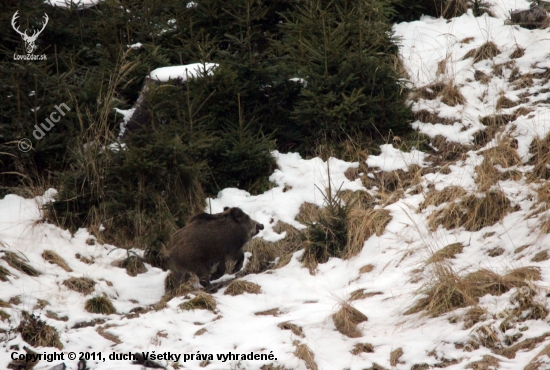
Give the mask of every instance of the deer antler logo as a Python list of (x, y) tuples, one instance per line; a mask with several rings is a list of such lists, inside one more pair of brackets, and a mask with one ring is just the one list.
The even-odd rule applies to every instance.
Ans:
[(27, 30), (24, 32), (19, 31), (19, 27), (16, 27), (16, 20), (18, 17), (18, 11), (16, 11), (12, 18), (12, 22), (11, 23), (14, 30), (21, 35), (25, 43), (25, 47), (27, 54), (31, 54), (35, 47), (35, 43), (37, 38), (40, 34), (45, 28), (47, 24), (49, 19), (45, 12), (44, 18), (44, 22), (41, 30), (39, 31), (33, 30), (33, 35), (27, 35)]

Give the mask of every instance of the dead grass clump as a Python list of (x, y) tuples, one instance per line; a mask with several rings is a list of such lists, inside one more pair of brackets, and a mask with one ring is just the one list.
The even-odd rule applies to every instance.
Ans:
[(29, 276), (36, 277), (40, 275), (40, 272), (35, 269), (23, 261), (16, 253), (9, 251), (4, 251), (4, 257), (0, 257), (7, 262), (11, 267)]
[(534, 82), (531, 76), (529, 75), (524, 75), (520, 77), (519, 77), (514, 80), (512, 84), (516, 90), (521, 89), (529, 88), (533, 86)]
[(518, 166), (522, 164), (521, 160), (517, 152), (517, 140), (506, 137), (500, 137), (496, 146), (481, 152), (484, 156), (484, 160), (480, 165), (476, 166), (476, 183), (481, 191), (487, 191), (494, 185), (501, 181), (511, 179), (519, 180), (522, 176), (521, 172), (515, 170), (507, 171), (499, 170), (496, 166), (503, 168), (508, 168), (514, 166)]
[(544, 370), (545, 367), (547, 367), (547, 360), (550, 356), (550, 344), (548, 345), (547, 345), (538, 353), (536, 357), (532, 359), (529, 363), (524, 369), (525, 370)]
[(545, 251), (538, 252), (531, 260), (533, 262), (540, 262), (548, 260), (550, 257), (550, 256), (547, 250), (543, 250)]
[(60, 321), (64, 321), (65, 322), (69, 320), (68, 316), (64, 316), (60, 317), (57, 313), (47, 310), (45, 316), (48, 317), (48, 318)]
[(274, 309), (269, 309), (267, 310), (254, 313), (254, 315), (259, 316), (273, 316), (277, 317), (281, 313), (278, 308), (272, 308)]
[(350, 294), (350, 298), (349, 299), (350, 301), (359, 300), (371, 297), (377, 295), (384, 294), (381, 292), (371, 292), (365, 293), (364, 290), (366, 289), (357, 289)]
[(367, 343), (357, 343), (359, 344), (355, 344), (353, 348), (350, 352), (354, 355), (358, 355), (362, 353), (374, 353), (374, 348), (371, 344)]
[(396, 349), (390, 353), (390, 364), (393, 368), (394, 367), (403, 362), (399, 361), (400, 357), (402, 356), (404, 352), (403, 352), (402, 348), (398, 348)]
[(0, 281), (5, 282), (9, 281), (8, 280), (8, 276), (12, 275), (10, 273), (5, 267), (1, 266), (0, 267)]
[(97, 296), (87, 300), (85, 303), (85, 310), (91, 313), (105, 314), (107, 315), (116, 313), (116, 310), (111, 301), (108, 297), (104, 296)]
[[(397, 190), (405, 190), (420, 183), (422, 180), (422, 175), (423, 169), (417, 165), (411, 165), (407, 171), (400, 170), (371, 172), (372, 178), (368, 176), (362, 176), (362, 184), (367, 188), (377, 187), (379, 196), (383, 198), (390, 198)], [(393, 201), (396, 201), (400, 198), (397, 198)], [(390, 203), (386, 202), (384, 203), (388, 204)]]
[(300, 345), (298, 341), (295, 341), (294, 345), (296, 346), (296, 351), (295, 349), (294, 355), (305, 362), (307, 369), (314, 370), (318, 370), (318, 367), (314, 360), (314, 355), (310, 348), (305, 344), (301, 344)]
[(516, 59), (523, 57), (525, 53), (525, 49), (519, 46), (516, 46), (516, 48), (512, 53), (509, 58)]
[(241, 280), (233, 280), (224, 292), (225, 295), (229, 295), (233, 296), (240, 295), (244, 293), (257, 294), (261, 293), (261, 288), (259, 285), (252, 282)]
[(55, 264), (62, 268), (67, 272), (71, 272), (73, 271), (69, 266), (65, 260), (55, 252), (51, 250), (45, 250), (42, 255), (43, 259), (53, 264)]
[(506, 251), (502, 248), (500, 247), (496, 247), (487, 251), (488, 256), (492, 257), (496, 257), (501, 255)]
[(485, 129), (477, 131), (474, 135), (474, 145), (472, 149), (480, 149), (486, 146), (490, 141), (494, 139), (496, 135), (504, 130), (504, 127), (500, 126), (486, 126)]
[(22, 319), (16, 331), (20, 333), (25, 341), (34, 347), (54, 347), (61, 350), (63, 346), (60, 340), (59, 335), (56, 329), (46, 324), (47, 323), (38, 317), (25, 311), (22, 311)]
[(523, 350), (527, 352), (532, 350), (540, 343), (546, 340), (547, 337), (550, 336), (550, 333), (546, 333), (541, 336), (527, 339), (512, 346), (504, 348), (495, 352), (500, 355), (509, 359), (513, 359), (518, 351)]
[(290, 330), (295, 335), (303, 338), (304, 336), (302, 327), (295, 324), (293, 324), (287, 321), (287, 322), (280, 323), (277, 325), (280, 329), (285, 330)]
[(454, 310), (460, 308), (470, 306), (477, 306), (479, 298), (489, 294), (497, 296), (502, 294), (513, 288), (518, 288), (529, 286), (529, 280), (540, 280), (540, 270), (533, 267), (525, 267), (512, 270), (506, 274), (501, 276), (487, 269), (482, 269), (468, 274), (464, 276), (460, 276), (449, 266), (437, 263), (434, 267), (434, 279), (420, 291), (424, 296), (417, 301), (405, 314), (417, 313), (423, 311), (428, 315), (434, 317)]
[(466, 99), (461, 93), (459, 88), (452, 83), (446, 85), (441, 94), (441, 102), (442, 102), (449, 106), (463, 105), (466, 103)]
[(0, 299), (0, 308), (9, 308), (10, 306), (10, 304)]
[(128, 275), (134, 277), (139, 274), (146, 273), (147, 269), (142, 259), (137, 256), (133, 255), (122, 260), (114, 261), (111, 265), (122, 268), (125, 268)]
[(106, 329), (107, 329), (114, 326), (115, 325), (104, 325), (106, 326), (96, 328), (96, 332), (101, 336), (106, 339), (116, 344), (121, 344), (122, 342), (119, 337), (114, 334), (107, 332)]
[(457, 199), (462, 197), (467, 194), (466, 190), (459, 186), (450, 186), (439, 191), (434, 189), (429, 191), (426, 195), (424, 201), (419, 205), (419, 210), (423, 210), (429, 206), (435, 206), (437, 207), (444, 203), (452, 202)]
[(63, 284), (68, 288), (74, 291), (81, 293), (85, 295), (91, 294), (94, 290), (94, 285), (95, 287), (96, 282), (90, 278), (84, 277), (73, 277), (64, 281)]
[(500, 51), (495, 43), (489, 41), (486, 42), (478, 48), (473, 49), (467, 52), (462, 59), (463, 60), (470, 58), (473, 58), (473, 63), (476, 63), (482, 60), (487, 59), (492, 59), (500, 53)]
[(459, 143), (447, 141), (446, 137), (440, 135), (436, 135), (430, 142), (431, 146), (437, 149), (437, 153), (430, 156), (426, 159), (435, 164), (439, 164), (447, 162), (454, 161), (458, 159), (470, 149), (468, 146), (463, 145)]
[(501, 95), (496, 104), (496, 109), (497, 111), (503, 109), (511, 108), (516, 106), (521, 102), (515, 102), (508, 98), (504, 95)]
[(534, 138), (531, 144), (530, 149), (532, 156), (527, 164), (534, 165), (533, 170), (529, 176), (529, 179), (533, 180), (542, 179), (550, 180), (550, 168), (548, 168), (547, 164), (550, 163), (550, 134), (543, 139), (538, 138)]
[(319, 218), (322, 211), (322, 208), (313, 203), (305, 202), (301, 204), (299, 212), (296, 218), (298, 221), (306, 223), (316, 222)]
[(360, 274), (367, 273), (371, 272), (374, 268), (375, 266), (371, 264), (368, 264), (360, 268), (359, 272)]
[(179, 305), (179, 309), (188, 310), (203, 309), (208, 310), (213, 312), (216, 310), (217, 304), (214, 298), (210, 294), (199, 292), (195, 297), (190, 300)]
[(340, 308), (332, 317), (337, 330), (341, 333), (351, 338), (355, 338), (363, 336), (359, 329), (357, 329), (357, 325), (369, 319), (362, 313), (347, 303), (343, 303)]
[(492, 356), (488, 355), (484, 355), (482, 359), (482, 360), (477, 361), (470, 363), (467, 365), (467, 369), (480, 370), (494, 370), (499, 368), (499, 360), (496, 358)]
[(488, 116), (480, 117), (479, 119), (482, 124), (486, 126), (503, 126), (517, 119), (517, 116), (514, 114), (493, 114)]
[(194, 283), (198, 283), (198, 279), (194, 274), (190, 279), (179, 283), (176, 287), (173, 274), (169, 273), (165, 279), (164, 283), (165, 289), (165, 295), (168, 299), (166, 302), (175, 297), (182, 296), (195, 291)]
[(10, 315), (5, 311), (0, 309), (0, 321), (8, 321), (11, 316), (12, 315)]
[(464, 329), (468, 329), (472, 327), (476, 324), (480, 322), (484, 321), (489, 317), (488, 312), (484, 309), (478, 306), (473, 307), (467, 311), (464, 317)]
[(434, 231), (440, 225), (449, 230), (460, 227), (464, 227), (468, 231), (478, 231), (484, 227), (493, 225), (502, 220), (507, 213), (511, 210), (510, 202), (503, 192), (496, 190), (485, 192), (485, 196), (479, 197), (475, 195), (470, 195), (461, 199), (458, 203), (450, 203), (442, 209), (435, 212), (428, 217), (429, 226)]
[(446, 86), (447, 85), (441, 82), (436, 82), (438, 83), (431, 84), (418, 89), (414, 94), (413, 92), (413, 99), (420, 99), (432, 100), (436, 99), (442, 92), (445, 88)]
[(383, 233), (386, 227), (392, 219), (388, 210), (380, 209), (370, 209), (364, 210), (358, 209), (350, 211), (347, 218), (348, 224), (348, 229), (347, 244), (342, 254), (343, 259), (348, 259), (360, 253), (366, 240), (367, 240), (373, 235), (381, 236)]
[(429, 123), (436, 124), (438, 123), (446, 125), (452, 125), (458, 120), (451, 118), (443, 118), (439, 117), (437, 113), (433, 113), (428, 111), (424, 109), (416, 112), (413, 112), (413, 115), (414, 119), (424, 123)]
[(446, 259), (452, 259), (456, 258), (456, 254), (462, 253), (464, 246), (460, 243), (454, 243), (444, 247), (436, 252), (428, 259), (427, 264), (431, 263), (444, 261)]

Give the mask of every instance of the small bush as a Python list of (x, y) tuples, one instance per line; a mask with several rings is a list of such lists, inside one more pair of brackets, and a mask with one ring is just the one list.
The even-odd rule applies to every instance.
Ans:
[(91, 279), (86, 277), (82, 277), (78, 278), (77, 277), (73, 277), (63, 281), (63, 285), (72, 290), (86, 295), (90, 294), (94, 291), (94, 287), (96, 283), (95, 281)]
[(187, 310), (203, 309), (208, 310), (213, 312), (216, 310), (217, 304), (214, 298), (210, 295), (205, 293), (199, 292), (196, 296), (188, 301), (183, 303), (179, 305), (180, 309)]
[(257, 294), (261, 293), (261, 287), (254, 283), (248, 281), (240, 280), (233, 280), (224, 292), (225, 295), (229, 295), (234, 296), (239, 295), (244, 293)]
[(361, 337), (362, 333), (357, 329), (357, 325), (369, 319), (366, 316), (356, 309), (347, 303), (343, 303), (340, 308), (332, 317), (337, 330), (341, 333), (351, 338)]
[(21, 334), (23, 339), (33, 347), (54, 347), (61, 350), (63, 346), (60, 340), (59, 335), (56, 329), (46, 324), (47, 323), (38, 317), (25, 311), (22, 311), (22, 319), (16, 330)]
[(91, 313), (103, 314), (108, 315), (116, 313), (116, 310), (111, 301), (108, 297), (104, 296), (97, 296), (87, 300), (85, 304), (85, 310)]

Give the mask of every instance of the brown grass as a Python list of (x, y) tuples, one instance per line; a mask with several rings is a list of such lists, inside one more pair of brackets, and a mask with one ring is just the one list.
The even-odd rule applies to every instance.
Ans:
[(543, 139), (538, 138), (534, 138), (531, 144), (530, 149), (530, 153), (534, 156), (532, 156), (527, 164), (534, 165), (534, 168), (529, 177), (530, 180), (546, 179), (546, 180), (550, 179), (550, 170), (547, 166), (548, 163), (550, 163), (550, 134)]
[(502, 220), (507, 213), (512, 210), (510, 202), (503, 192), (497, 190), (485, 192), (485, 196), (479, 197), (473, 194), (462, 198), (459, 202), (450, 203), (442, 209), (436, 211), (428, 217), (428, 224), (433, 232), (440, 225), (449, 230), (460, 227), (464, 227), (468, 231), (478, 231), (487, 226), (490, 226)]
[(29, 314), (27, 311), (22, 311), (22, 319), (16, 331), (20, 333), (25, 341), (34, 347), (54, 347), (61, 350), (63, 346), (60, 340), (59, 335), (56, 329), (46, 324), (46, 322), (40, 319), (33, 314)]
[(188, 310), (203, 309), (215, 312), (217, 304), (214, 298), (210, 295), (206, 293), (199, 292), (195, 297), (190, 300), (179, 305), (179, 309)]
[(106, 339), (116, 344), (121, 344), (122, 342), (119, 338), (119, 337), (111, 333), (107, 332), (107, 329), (114, 326), (115, 325), (106, 325), (103, 327), (99, 326), (101, 327), (96, 328), (96, 332), (101, 336)]
[(456, 254), (462, 253), (464, 246), (460, 243), (454, 243), (444, 247), (437, 251), (428, 259), (427, 263), (441, 262), (447, 259), (452, 259), (456, 258)]
[(374, 353), (374, 348), (371, 344), (367, 343), (357, 343), (359, 344), (355, 344), (353, 348), (350, 352), (354, 355), (358, 355), (362, 353)]
[(404, 362), (399, 361), (400, 358), (404, 353), (402, 349), (403, 348), (397, 348), (390, 353), (390, 365), (393, 367), (398, 366), (396, 365), (400, 364)]
[(497, 111), (503, 109), (511, 108), (518, 105), (521, 102), (515, 102), (508, 98), (507, 98), (503, 93), (497, 101), (496, 105), (496, 109)]
[(533, 267), (525, 267), (512, 270), (504, 275), (499, 275), (487, 269), (482, 269), (463, 276), (458, 275), (451, 267), (443, 264), (434, 264), (434, 277), (431, 282), (425, 285), (419, 292), (424, 295), (404, 314), (410, 314), (424, 311), (424, 314), (435, 317), (462, 307), (477, 306), (479, 298), (489, 294), (497, 296), (502, 294), (513, 288), (519, 288), (529, 286), (529, 281), (541, 279), (540, 269)]
[(369, 319), (362, 313), (347, 303), (342, 303), (340, 308), (332, 317), (337, 330), (344, 335), (353, 338), (361, 337), (362, 335), (361, 331), (357, 327), (357, 325)]
[(360, 268), (359, 273), (361, 274), (365, 273), (369, 273), (369, 272), (373, 271), (373, 270), (375, 266), (371, 264), (368, 264)]
[(517, 59), (523, 57), (525, 53), (525, 49), (519, 46), (516, 46), (516, 48), (512, 54), (511, 53), (510, 58), (515, 59)]
[(478, 48), (473, 49), (467, 52), (462, 59), (463, 60), (470, 58), (473, 58), (473, 63), (476, 63), (482, 60), (487, 59), (492, 59), (499, 54), (500, 54), (500, 50), (498, 49), (497, 45), (492, 42), (488, 41), (482, 45)]
[(550, 357), (550, 344), (548, 344), (534, 357), (524, 369), (525, 370), (544, 370), (545, 365), (544, 363), (546, 362), (544, 356)]
[(94, 290), (94, 285), (95, 287), (96, 282), (90, 278), (84, 277), (73, 277), (64, 281), (63, 284), (68, 288), (74, 291), (81, 293), (85, 295), (91, 294)]
[(459, 88), (452, 83), (448, 83), (445, 87), (441, 93), (441, 101), (449, 106), (463, 105), (466, 103), (466, 99), (461, 93)]
[(53, 264), (56, 264), (67, 272), (71, 272), (73, 271), (69, 266), (65, 260), (55, 252), (51, 250), (45, 250), (42, 255), (43, 259)]
[(446, 125), (453, 125), (457, 120), (453, 118), (442, 118), (438, 116), (437, 112), (433, 113), (429, 111), (424, 109), (416, 112), (413, 112), (413, 116), (415, 120), (418, 120), (424, 123), (430, 123), (435, 124), (440, 123)]
[(142, 259), (137, 256), (133, 255), (121, 260), (115, 261), (111, 264), (116, 267), (124, 268), (129, 276), (135, 277), (139, 274), (146, 273), (147, 269)]
[(522, 176), (521, 172), (517, 171), (505, 171), (497, 169), (496, 165), (502, 169), (523, 164), (517, 152), (517, 140), (507, 137), (500, 136), (498, 141), (495, 147), (485, 150), (480, 153), (484, 155), (484, 159), (482, 163), (475, 168), (476, 176), (475, 181), (481, 191), (488, 191), (494, 185), (501, 181), (511, 179), (518, 181)]
[(233, 296), (240, 295), (244, 293), (257, 294), (261, 293), (261, 288), (259, 285), (252, 282), (241, 280), (233, 280), (228, 286), (224, 293), (225, 295), (229, 295)]
[(375, 210), (371, 209), (364, 210), (362, 209), (357, 209), (349, 212), (347, 221), (348, 225), (348, 231), (347, 244), (341, 256), (345, 259), (350, 258), (360, 253), (366, 240), (367, 240), (373, 235), (381, 236), (383, 233), (386, 227), (392, 219), (388, 210), (380, 209)]
[(9, 251), (4, 251), (4, 257), (0, 257), (7, 262), (11, 267), (29, 276), (36, 277), (40, 275), (40, 272), (32, 267), (22, 260), (16, 253)]
[(107, 315), (116, 313), (116, 310), (111, 301), (108, 297), (104, 296), (97, 296), (87, 300), (84, 307), (88, 312), (92, 313), (105, 314)]
[(419, 88), (412, 94), (413, 100), (421, 99), (432, 100), (436, 99), (442, 92), (447, 85), (441, 82), (436, 83), (432, 84)]
[(5, 311), (0, 309), (0, 321), (8, 321), (11, 316), (12, 315), (10, 315)]
[(254, 313), (254, 315), (259, 316), (277, 316), (281, 313), (278, 308), (272, 308), (274, 309), (269, 309), (267, 310)]
[(478, 306), (473, 307), (467, 311), (464, 317), (464, 329), (468, 329), (474, 326), (474, 325), (487, 319), (489, 316), (488, 312), (484, 309)]
[(459, 186), (449, 186), (440, 191), (433, 189), (428, 192), (425, 197), (424, 201), (419, 205), (419, 210), (423, 210), (429, 206), (435, 206), (437, 207), (444, 203), (452, 202), (457, 199), (467, 194), (466, 190)]
[(9, 281), (8, 276), (12, 275), (8, 272), (10, 271), (5, 268), (6, 267), (0, 266), (0, 281), (5, 282)]
[(366, 289), (357, 289), (350, 294), (350, 298), (349, 299), (350, 301), (359, 300), (371, 297), (377, 295), (384, 294), (381, 292), (371, 292), (365, 293), (364, 290)]
[(482, 359), (482, 360), (477, 361), (470, 363), (467, 365), (467, 369), (480, 370), (494, 370), (499, 368), (499, 360), (496, 358), (492, 356), (488, 355), (484, 355)]
[(61, 317), (56, 313), (52, 311), (46, 311), (46, 312), (45, 316), (51, 319), (52, 319), (65, 322), (69, 320), (68, 316), (63, 316)]
[(531, 260), (533, 262), (540, 262), (548, 260), (550, 257), (550, 256), (547, 250), (543, 250), (543, 251), (537, 253)]
[(504, 348), (495, 352), (498, 354), (509, 359), (514, 359), (517, 352), (521, 350), (530, 351), (534, 349), (536, 345), (546, 340), (547, 337), (550, 336), (550, 333), (546, 333), (538, 337), (532, 338), (527, 339), (512, 346)]
[(534, 84), (533, 78), (529, 75), (524, 75), (514, 80), (512, 84), (513, 86), (516, 90), (521, 89), (529, 88), (533, 86)]
[(306, 365), (306, 368), (312, 370), (318, 370), (318, 367), (314, 360), (314, 355), (310, 348), (305, 344), (301, 344), (297, 341), (295, 341), (294, 344), (296, 347), (294, 354), (296, 357), (304, 361)]
[(280, 329), (284, 330), (288, 330), (292, 331), (293, 334), (299, 337), (306, 337), (304, 336), (302, 327), (288, 321), (286, 322), (280, 323), (277, 325)]
[(482, 124), (486, 126), (503, 126), (509, 123), (510, 122), (515, 121), (517, 118), (516, 114), (493, 114), (488, 116), (480, 117), (480, 119), (479, 119)]

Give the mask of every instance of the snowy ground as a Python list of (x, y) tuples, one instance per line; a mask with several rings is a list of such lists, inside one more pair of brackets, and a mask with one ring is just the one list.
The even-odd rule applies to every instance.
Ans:
[[(63, 350), (35, 348), (36, 353), (65, 353), (64, 361), (41, 361), (34, 369), (48, 369), (61, 362), (76, 370), (78, 360), (67, 360), (68, 353), (92, 351), (103, 355), (101, 361), (87, 361), (90, 369), (139, 369), (128, 360), (110, 360), (109, 354), (143, 352), (172, 355), (171, 359), (157, 361), (169, 368), (258, 369), (269, 363), (289, 369), (306, 369), (306, 363), (294, 355), (298, 344), (305, 344), (312, 350), (318, 369), (467, 369), (492, 369), (468, 365), (490, 354), (499, 360), (499, 369), (524, 369), (549, 343), (544, 339), (528, 350), (518, 350), (513, 358), (505, 357), (482, 345), (476, 348), (466, 344), (475, 342), (481, 328), (498, 326), (513, 308), (510, 301), (515, 288), (499, 296), (486, 295), (479, 304), (491, 314), (489, 318), (465, 330), (461, 317), (466, 307), (435, 318), (404, 312), (419, 299), (418, 290), (434, 276), (426, 262), (434, 252), (452, 243), (462, 242), (465, 249), (449, 262), (461, 274), (485, 268), (501, 273), (517, 267), (536, 266), (542, 269), (541, 289), (550, 284), (550, 267), (548, 261), (533, 262), (532, 257), (545, 251), (550, 237), (539, 230), (546, 213), (530, 214), (537, 205), (536, 185), (522, 179), (501, 181), (495, 186), (505, 194), (515, 208), (502, 221), (473, 232), (460, 228), (449, 230), (439, 227), (435, 231), (428, 228), (428, 216), (445, 205), (420, 209), (430, 185), (439, 191), (454, 184), (474, 194), (477, 190), (475, 167), (483, 161), (482, 150), (497, 145), (495, 138), (484, 147), (470, 152), (449, 166), (447, 171), (423, 174), (421, 192), (408, 192), (398, 201), (385, 207), (393, 217), (382, 235), (368, 238), (360, 255), (345, 261), (334, 257), (320, 266), (315, 276), (299, 263), (300, 250), (286, 267), (242, 278), (261, 286), (261, 294), (223, 295), (223, 289), (213, 295), (217, 302), (216, 312), (204, 310), (184, 311), (177, 306), (188, 300), (182, 297), (171, 299), (166, 309), (128, 316), (132, 309), (157, 303), (163, 295), (165, 272), (147, 265), (148, 272), (130, 278), (124, 269), (112, 266), (112, 262), (125, 257), (127, 252), (110, 245), (101, 245), (83, 228), (75, 234), (43, 222), (39, 207), (56, 193), (53, 189), (32, 200), (10, 194), (0, 201), (0, 258), (6, 251), (17, 252), (42, 274), (37, 277), (26, 276), (0, 259), (0, 265), (10, 271), (9, 281), (0, 282), (0, 300), (12, 303), (2, 310), (12, 316), (0, 323), (0, 368), (6, 368), (14, 352), (23, 353), (24, 341), (15, 331), (23, 310), (37, 314), (60, 332)], [(495, 113), (501, 95), (518, 104), (497, 113), (512, 113), (523, 107), (530, 111), (524, 115), (517, 114), (502, 132), (518, 140), (517, 151), (523, 163), (513, 168), (523, 174), (532, 172), (530, 146), (535, 137), (543, 138), (550, 131), (549, 108), (549, 82), (539, 75), (550, 69), (547, 59), (550, 42), (547, 30), (530, 30), (504, 24), (508, 10), (529, 7), (526, 1), (494, 0), (493, 11), (499, 18), (463, 16), (450, 20), (427, 18), (394, 26), (402, 41), (401, 53), (413, 85), (419, 88), (439, 82), (455, 84), (466, 101), (452, 107), (437, 99), (417, 99), (412, 107), (416, 112), (426, 110), (441, 118), (441, 123), (416, 122), (412, 125), (431, 137), (441, 135), (453, 142), (470, 145), (476, 132), (485, 128), (479, 118)], [(212, 212), (220, 212), (224, 206), (239, 206), (267, 228), (258, 236), (273, 242), (285, 236), (272, 231), (278, 220), (302, 228), (296, 217), (303, 202), (324, 205), (320, 190), (328, 187), (327, 164), (318, 158), (305, 160), (296, 154), (275, 154), (279, 167), (270, 178), (277, 186), (257, 197), (236, 189), (225, 189), (211, 202)], [(388, 144), (383, 147), (380, 156), (370, 156), (366, 164), (371, 172), (406, 169), (412, 164), (430, 168), (429, 158), (417, 149), (405, 154)], [(364, 336), (350, 339), (337, 331), (331, 315), (358, 289), (377, 294), (350, 303), (369, 318), (358, 326)], [(330, 158), (331, 182), (345, 190), (364, 190), (376, 196), (377, 188), (365, 189), (360, 179), (350, 181), (343, 173), (360, 164)], [(548, 320), (527, 320), (506, 331), (506, 335), (522, 334), (521, 341), (550, 333)], [(118, 313), (110, 315), (91, 314), (84, 310), (84, 302), (91, 296), (105, 294), (111, 298)], [(462, 59), (467, 52), (489, 41), (495, 42), (500, 52), (497, 56), (474, 63), (473, 58)], [(69, 289), (61, 283), (69, 278), (85, 276), (98, 282), (88, 297)], [(42, 255), (45, 250), (53, 250), (67, 261), (72, 273), (45, 261)], [(216, 355), (239, 354), (273, 355), (268, 360), (221, 360)], [(287, 321), (302, 327), (303, 337), (277, 327)], [(544, 354), (530, 370), (550, 369), (550, 359)], [(355, 344), (370, 343), (375, 351), (351, 354)], [(101, 324), (75, 329), (76, 324), (104, 318)], [(517, 86), (517, 76), (532, 75), (532, 83)], [(550, 304), (542, 289), (535, 299), (548, 308)], [(46, 310), (67, 318), (67, 322), (46, 317)], [(487, 84), (476, 80), (476, 70), (489, 76)], [(278, 308), (278, 316), (254, 313)], [(518, 46), (524, 50), (523, 56), (510, 58)], [(105, 338), (100, 332), (114, 334), (120, 343)], [(360, 273), (362, 266), (373, 265), (372, 271)], [(403, 354), (395, 361), (390, 360), (399, 348)], [(489, 253), (500, 248), (499, 256)], [(211, 354), (212, 360), (200, 367)], [(83, 263), (83, 256), (94, 263)]]

